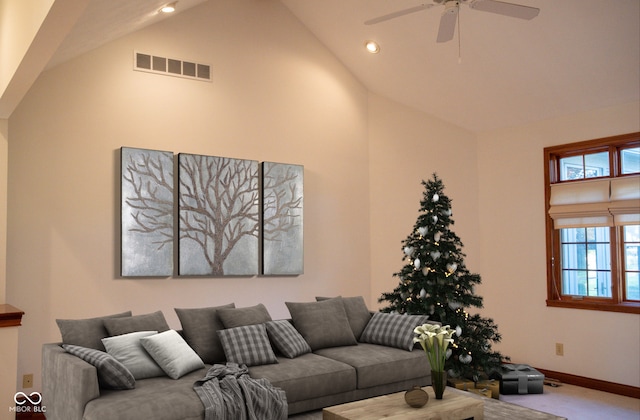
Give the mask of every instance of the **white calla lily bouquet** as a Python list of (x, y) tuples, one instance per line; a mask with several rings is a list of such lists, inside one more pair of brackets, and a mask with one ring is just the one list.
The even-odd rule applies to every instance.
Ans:
[(454, 343), (453, 336), (456, 331), (450, 329), (449, 325), (442, 326), (440, 325), (427, 323), (415, 328), (414, 333), (418, 336), (413, 339), (414, 342), (420, 343), (426, 354), (430, 363), (432, 371), (444, 371), (447, 349), (449, 345)]

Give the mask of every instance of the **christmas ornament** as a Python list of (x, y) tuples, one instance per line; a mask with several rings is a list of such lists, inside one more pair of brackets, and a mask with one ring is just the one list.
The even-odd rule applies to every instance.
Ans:
[(465, 354), (467, 355), (463, 355), (459, 356), (459, 358), (460, 362), (464, 364), (469, 364), (472, 360), (472, 356), (469, 354)]
[(440, 232), (436, 232), (434, 235), (434, 240), (435, 242), (439, 242), (440, 238), (441, 238), (441, 234)]
[(425, 298), (426, 294), (426, 290), (423, 288), (422, 288), (419, 295), (420, 295), (421, 298)]
[(428, 228), (426, 227), (419, 227), (418, 230), (419, 234), (424, 237), (427, 233), (428, 232)]
[(460, 326), (456, 326), (455, 332), (458, 337), (460, 337), (462, 334), (462, 328)]
[(461, 303), (453, 301), (450, 301), (448, 304), (449, 307), (453, 310), (455, 310), (461, 307), (462, 305)]
[(457, 267), (457, 263), (450, 263), (445, 266), (450, 274), (456, 271), (458, 266)]
[(441, 255), (442, 254), (438, 251), (433, 251), (429, 253), (431, 257), (435, 262)]
[(404, 248), (404, 252), (407, 256), (411, 257), (412, 256), (414, 252), (414, 248), (410, 246), (405, 246)]
[(422, 270), (422, 274), (426, 276), (430, 271), (428, 267), (424, 267)]
[(432, 217), (433, 223), (437, 223), (438, 220), (438, 216), (437, 215), (433, 215)]
[(446, 359), (449, 359), (452, 354), (452, 352), (451, 348), (448, 348), (446, 352)]
[(432, 198), (433, 203), (434, 202), (438, 202), (439, 198), (439, 195), (436, 193), (435, 192)]
[(414, 265), (416, 269), (419, 269), (420, 267), (421, 262), (419, 258), (416, 258), (414, 261)]

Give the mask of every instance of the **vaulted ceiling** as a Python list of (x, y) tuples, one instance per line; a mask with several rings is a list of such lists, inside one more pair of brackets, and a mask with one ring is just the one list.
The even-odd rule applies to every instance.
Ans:
[[(540, 15), (529, 21), (472, 9), (462, 0), (454, 37), (450, 42), (436, 43), (436, 37), (443, 6), (438, 4), (420, 11), (371, 25), (364, 25), (365, 21), (408, 8), (432, 4), (435, 0), (252, 0), (257, 1), (281, 1), (370, 91), (475, 132), (495, 129), (640, 100), (640, 2), (636, 0), (513, 0), (519, 4), (539, 8)], [(46, 65), (50, 67), (159, 20), (156, 11), (166, 0), (85, 0), (86, 8)], [(207, 2), (235, 0), (180, 0), (178, 5), (180, 12)], [(374, 40), (382, 46), (379, 54), (368, 54), (364, 48), (364, 40)]]

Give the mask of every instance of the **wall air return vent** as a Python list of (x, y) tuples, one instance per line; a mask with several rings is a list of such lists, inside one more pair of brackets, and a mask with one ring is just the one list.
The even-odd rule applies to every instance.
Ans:
[(210, 65), (171, 58), (167, 58), (134, 51), (134, 70), (179, 77), (204, 81), (211, 81)]

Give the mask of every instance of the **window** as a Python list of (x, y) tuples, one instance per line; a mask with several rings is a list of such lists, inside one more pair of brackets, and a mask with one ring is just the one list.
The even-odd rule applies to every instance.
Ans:
[(640, 313), (640, 266), (639, 262), (640, 242), (640, 132), (626, 135), (545, 148), (545, 177), (547, 260), (547, 305), (552, 306), (634, 313)]

